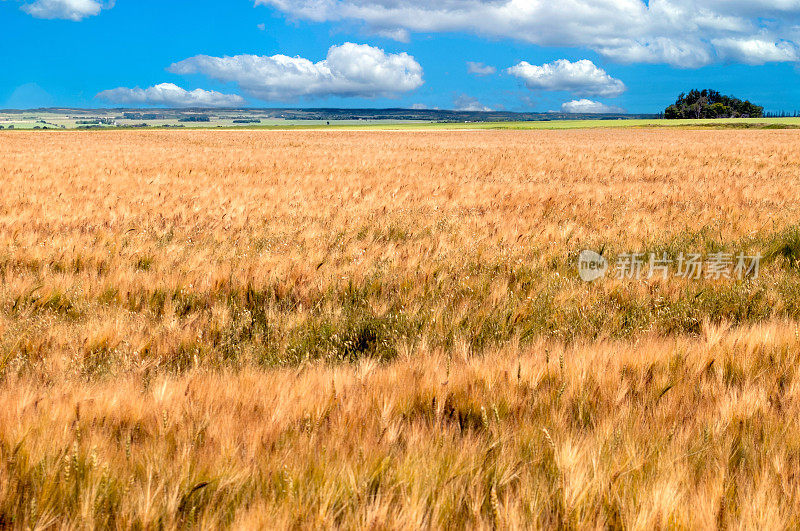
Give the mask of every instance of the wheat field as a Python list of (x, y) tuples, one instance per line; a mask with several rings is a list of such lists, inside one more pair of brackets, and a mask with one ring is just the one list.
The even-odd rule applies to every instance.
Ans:
[[(566, 131), (205, 131), (4, 132), (0, 142), (0, 528), (375, 528), (795, 528), (800, 526), (800, 228), (800, 141), (791, 130), (710, 130), (591, 129)], [(584, 248), (601, 252), (612, 264), (625, 253), (739, 253), (763, 256), (760, 274), (749, 278), (614, 278), (585, 283), (578, 276), (577, 257)]]

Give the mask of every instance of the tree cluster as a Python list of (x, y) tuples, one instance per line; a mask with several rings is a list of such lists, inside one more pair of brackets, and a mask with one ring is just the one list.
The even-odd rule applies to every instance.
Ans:
[(743, 101), (734, 97), (722, 95), (718, 92), (710, 89), (698, 90), (694, 89), (687, 94), (682, 92), (675, 103), (666, 108), (663, 116), (668, 119), (732, 118), (736, 117), (747, 118), (758, 118), (763, 117), (763, 107), (754, 104), (747, 100)]

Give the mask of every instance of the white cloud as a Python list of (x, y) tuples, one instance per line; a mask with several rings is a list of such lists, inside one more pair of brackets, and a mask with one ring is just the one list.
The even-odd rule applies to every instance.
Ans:
[(716, 59), (711, 49), (703, 42), (663, 38), (658, 37), (645, 42), (627, 42), (623, 45), (613, 44), (597, 48), (598, 52), (612, 60), (623, 63), (665, 63), (684, 68), (698, 68), (713, 63)]
[(586, 99), (580, 99), (563, 103), (560, 110), (565, 113), (589, 113), (593, 114), (610, 113), (625, 113), (624, 109), (614, 106), (610, 106), (599, 102)]
[(100, 92), (96, 97), (118, 104), (138, 104), (175, 107), (234, 107), (243, 105), (247, 102), (241, 96), (200, 89), (189, 91), (171, 83), (163, 83), (146, 89), (136, 88), (117, 88)]
[(459, 95), (454, 101), (455, 109), (460, 111), (479, 112), (488, 112), (493, 110), (493, 109), (480, 103), (476, 98), (465, 95)]
[(63, 19), (75, 21), (79, 21), (87, 17), (98, 15), (102, 9), (113, 7), (114, 2), (105, 3), (99, 0), (35, 0), (34, 2), (23, 5), (21, 9), (35, 18), (50, 19)]
[(798, 49), (795, 44), (786, 41), (777, 43), (756, 38), (748, 39), (740, 39), (729, 38), (712, 41), (722, 57), (731, 61), (749, 64), (762, 64), (770, 62), (798, 61)]
[(241, 55), (220, 57), (200, 55), (173, 64), (168, 70), (173, 73), (182, 74), (200, 73), (221, 81), (237, 83), (246, 94), (262, 100), (289, 100), (301, 97), (345, 96), (350, 97), (369, 97), (390, 96), (416, 89), (423, 84), (423, 69), (415, 59), (406, 53), (388, 54), (378, 48), (367, 45), (346, 43), (329, 48), (326, 59), (315, 63), (302, 57)]
[(406, 43), (410, 42), (410, 34), (408, 30), (404, 29), (387, 29), (377, 30), (376, 33), (377, 35), (385, 38), (394, 40), (400, 42)]
[(468, 73), (481, 76), (486, 76), (495, 74), (497, 70), (495, 67), (478, 62), (473, 62), (469, 61), (467, 64)]
[[(796, 0), (620, 0), (562, 0), (555, 2), (540, 0), (445, 0), (434, 2), (427, 0), (255, 0), (256, 4), (273, 6), (294, 18), (316, 21), (355, 21), (363, 23), (367, 30), (407, 40), (410, 32), (466, 32), (493, 37), (508, 38), (544, 46), (563, 46), (589, 48), (615, 61), (641, 63), (666, 63), (682, 67), (697, 67), (724, 60), (733, 60), (752, 64), (797, 60), (796, 54), (789, 53), (786, 47), (800, 41), (800, 2)], [(773, 46), (777, 51), (761, 45), (731, 45), (728, 38), (740, 43), (757, 40)]]
[(508, 73), (522, 80), (528, 88), (536, 90), (571, 92), (579, 96), (588, 95), (607, 97), (617, 97), (627, 89), (623, 82), (614, 78), (588, 60), (582, 60), (571, 62), (565, 59), (560, 59), (550, 63), (536, 66), (524, 61), (506, 70)]

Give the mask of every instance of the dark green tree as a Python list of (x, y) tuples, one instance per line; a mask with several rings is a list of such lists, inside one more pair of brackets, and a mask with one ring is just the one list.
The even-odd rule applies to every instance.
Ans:
[(716, 91), (708, 89), (700, 90), (694, 89), (687, 94), (682, 92), (676, 102), (665, 109), (664, 118), (669, 119), (729, 118), (740, 117), (763, 118), (763, 107), (754, 104), (747, 100), (743, 101), (735, 97), (723, 95)]

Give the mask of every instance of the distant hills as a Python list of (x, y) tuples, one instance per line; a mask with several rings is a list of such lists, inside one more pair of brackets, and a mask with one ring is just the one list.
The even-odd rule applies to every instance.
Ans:
[(90, 117), (135, 114), (154, 116), (164, 119), (184, 118), (189, 115), (216, 117), (226, 117), (271, 119), (323, 121), (354, 120), (382, 120), (444, 122), (484, 122), (570, 120), (585, 119), (647, 119), (660, 117), (656, 114), (597, 114), (583, 113), (577, 114), (558, 112), (517, 112), (495, 111), (484, 112), (428, 109), (404, 109), (400, 108), (374, 109), (315, 108), (309, 109), (286, 108), (270, 109), (224, 109), (216, 108), (174, 109), (108, 108), (98, 109), (48, 108), (46, 109), (2, 110), (6, 114), (57, 113), (78, 117)]

